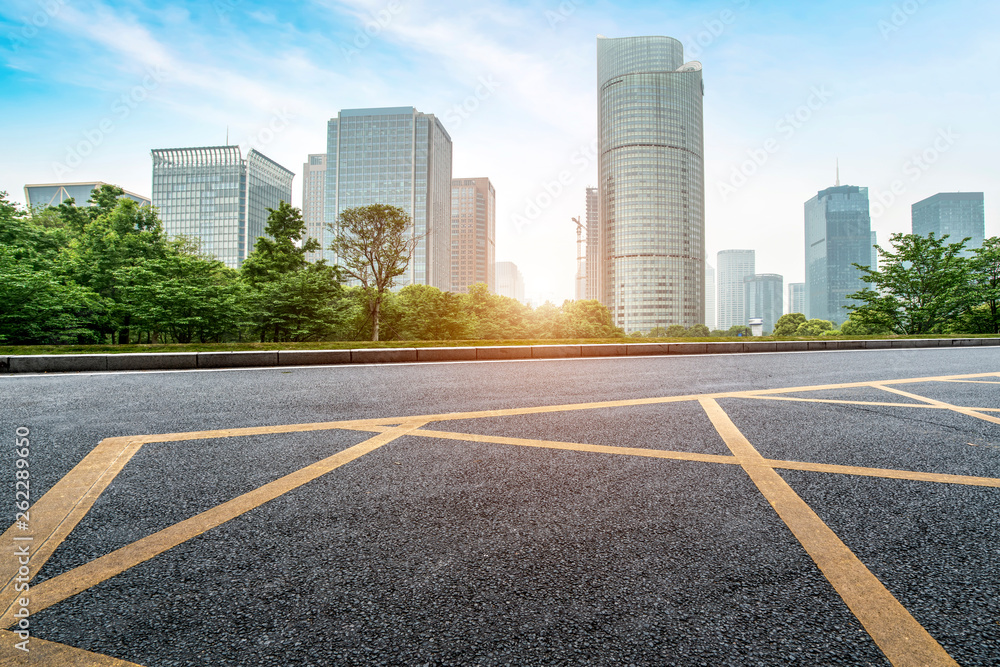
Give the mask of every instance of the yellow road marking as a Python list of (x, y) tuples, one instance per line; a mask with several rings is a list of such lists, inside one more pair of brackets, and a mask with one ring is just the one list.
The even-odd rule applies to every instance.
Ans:
[(843, 404), (888, 407), (899, 407), (925, 409), (945, 409), (944, 406), (908, 403), (875, 402), (850, 400), (826, 399), (814, 399), (773, 395), (746, 395), (738, 398), (745, 398), (763, 400), (785, 401), (815, 403)]
[(142, 667), (134, 663), (49, 641), (31, 637), (28, 644), (29, 652), (25, 653), (12, 646), (22, 640), (13, 632), (0, 629), (0, 645), (9, 650), (8, 655), (0, 659), (0, 666), (21, 667)]
[(921, 396), (892, 387), (875, 384), (874, 387), (882, 390), (922, 401), (930, 405), (951, 410), (955, 412), (993, 423), (1000, 424), (1000, 418), (995, 417), (983, 414), (972, 408), (958, 406), (934, 399)]
[[(176, 524), (69, 571), (31, 587), (31, 612), (36, 613), (121, 573), (207, 531), (297, 488), (398, 438), (423, 425), (424, 421), (412, 421), (377, 435), (363, 442)], [(0, 627), (9, 627), (16, 621), (9, 612), (0, 619)]]
[[(29, 555), (25, 558), (29, 572), (28, 577), (19, 577), (20, 558), (11, 556), (0, 560), (0, 617), (9, 614), (15, 601), (24, 594), (15, 589), (19, 582), (32, 579), (93, 505), (95, 501), (142, 445), (129, 438), (109, 438), (104, 440), (46, 493), (29, 510), (29, 532), (19, 530), (16, 523), (3, 534), (0, 543), (8, 554), (15, 554), (27, 544)], [(15, 539), (30, 536), (31, 540)]]
[(717, 430), (757, 487), (801, 544), (834, 588), (892, 664), (896, 667), (931, 667), (941, 665), (958, 665), (854, 554), (766, 461), (743, 435), (715, 400), (704, 399), (700, 402)]
[(993, 384), (1000, 384), (1000, 381), (992, 381), (970, 380), (941, 379), (936, 381), (942, 382), (965, 383)]

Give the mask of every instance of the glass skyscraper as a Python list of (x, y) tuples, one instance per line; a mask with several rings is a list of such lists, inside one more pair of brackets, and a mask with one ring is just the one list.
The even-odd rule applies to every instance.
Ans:
[(158, 209), (166, 233), (171, 236), (186, 236), (197, 240), (202, 251), (236, 269), (253, 249), (256, 239), (264, 234), (268, 216), (268, 208), (277, 209), (281, 201), (291, 203), (293, 173), (252, 148), (244, 159), (238, 145), (153, 150), (152, 204)]
[(585, 293), (584, 298), (588, 300), (600, 300), (602, 296), (600, 285), (601, 266), (600, 243), (599, 190), (595, 187), (586, 187), (586, 240)]
[(682, 43), (670, 37), (632, 37), (613, 39), (597, 37), (600, 224), (602, 302), (610, 309), (614, 323), (631, 333), (674, 324), (689, 326), (704, 323), (705, 240), (704, 235), (703, 95), (702, 69), (699, 62), (684, 63)]
[(853, 303), (846, 295), (859, 291), (868, 285), (861, 280), (863, 273), (852, 264), (869, 266), (872, 260), (870, 207), (867, 188), (854, 186), (835, 186), (821, 191), (805, 203), (805, 316), (809, 319), (829, 320), (837, 326), (847, 320), (849, 312), (845, 307)]
[(962, 254), (967, 257), (972, 255), (972, 249), (981, 247), (985, 237), (984, 192), (974, 193), (939, 193), (912, 205), (912, 233), (924, 237), (933, 232), (938, 239), (948, 234), (947, 243), (955, 243), (970, 237)]
[(484, 282), (492, 293), (496, 289), (495, 264), (496, 197), (494, 188), (488, 177), (464, 179), (457, 178), (452, 180), (451, 254), (450, 262), (451, 272), (450, 292), (466, 293), (471, 285)]
[(755, 251), (751, 249), (733, 249), (720, 251), (717, 255), (717, 277), (718, 293), (717, 306), (718, 310), (717, 327), (722, 330), (727, 330), (735, 325), (747, 326), (749, 317), (746, 310), (745, 280), (755, 274)]
[[(415, 249), (406, 273), (401, 277), (400, 284), (428, 284), (446, 291), (451, 288), (452, 150), (452, 141), (441, 122), (434, 115), (421, 113), (411, 107), (342, 110), (328, 122), (325, 215), (325, 223), (335, 225), (342, 210), (376, 203), (400, 207), (412, 218)], [(333, 263), (337, 259), (327, 247), (325, 256)]]
[(776, 274), (755, 274), (744, 279), (746, 318), (759, 318), (763, 320), (763, 334), (768, 335), (773, 331), (777, 321), (783, 315), (783, 276)]
[(306, 254), (307, 261), (316, 261), (324, 256), (323, 248), (327, 245), (324, 223), (325, 209), (324, 205), (326, 180), (325, 176), (326, 168), (326, 154), (309, 154), (308, 161), (303, 164), (303, 194), (301, 210), (306, 229), (306, 238), (314, 239), (320, 243), (320, 249)]

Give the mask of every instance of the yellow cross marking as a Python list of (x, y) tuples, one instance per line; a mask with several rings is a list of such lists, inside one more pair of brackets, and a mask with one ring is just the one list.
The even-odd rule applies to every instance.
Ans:
[[(346, 430), (376, 434), (363, 442), (30, 588), (33, 614), (96, 585), (402, 437), (411, 437), (575, 451), (604, 455), (632, 456), (742, 467), (894, 666), (957, 664), (774, 470), (780, 469), (998, 488), (1000, 479), (969, 476), (766, 459), (743, 436), (718, 403), (718, 399), (748, 399), (944, 410), (999, 424), (1000, 419), (982, 413), (999, 409), (958, 406), (897, 389), (895, 385), (935, 382), (995, 382), (977, 379), (1000, 376), (995, 373), (985, 373), (687, 395), (373, 419), (351, 420), (110, 438), (102, 442), (30, 508), (32, 532), (29, 580), (36, 574), (143, 444), (327, 430)], [(497, 436), (426, 429), (430, 423), (676, 403), (698, 401), (733, 454), (720, 455)], [(90, 664), (126, 667), (132, 664), (32, 638), (39, 650), (32, 665)], [(804, 398), (787, 394), (858, 388), (875, 388), (919, 401), (910, 403)], [(6, 559), (0, 563), (0, 628), (14, 627), (18, 564)], [(0, 538), (7, 548), (19, 534), (15, 523)], [(15, 634), (0, 629), (0, 637), (9, 648)]]

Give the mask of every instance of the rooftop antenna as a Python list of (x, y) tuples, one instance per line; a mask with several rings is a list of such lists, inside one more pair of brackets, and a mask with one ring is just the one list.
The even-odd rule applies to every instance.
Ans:
[(839, 162), (839, 158), (837, 158), (836, 175), (836, 187), (840, 187), (841, 183), (840, 179)]

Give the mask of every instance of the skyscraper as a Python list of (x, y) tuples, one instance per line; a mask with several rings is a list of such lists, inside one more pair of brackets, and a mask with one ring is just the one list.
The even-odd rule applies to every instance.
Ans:
[(948, 243), (956, 243), (967, 237), (971, 237), (963, 252), (963, 256), (971, 256), (972, 249), (981, 247), (985, 236), (984, 193), (939, 193), (912, 205), (912, 233), (924, 237), (933, 232), (938, 239), (948, 234)]
[(523, 275), (514, 262), (504, 261), (496, 263), (496, 270), (497, 284), (496, 293), (502, 296), (513, 298), (525, 304), (525, 291)]
[(267, 208), (277, 209), (281, 201), (291, 203), (293, 173), (252, 148), (244, 159), (238, 145), (153, 150), (152, 205), (157, 207), (166, 233), (171, 236), (187, 236), (198, 240), (202, 251), (216, 257), (230, 267), (237, 268), (253, 249), (257, 238), (263, 236), (269, 214)]
[(746, 314), (747, 319), (754, 318), (759, 318), (763, 320), (763, 334), (768, 335), (773, 331), (777, 321), (783, 313), (783, 276), (776, 274), (756, 274), (745, 278), (744, 282), (745, 292)]
[(788, 290), (787, 313), (800, 313), (804, 314), (804, 283), (788, 283)]
[[(399, 284), (428, 284), (447, 291), (451, 286), (452, 141), (439, 119), (433, 115), (421, 113), (411, 107), (342, 110), (328, 122), (328, 141), (325, 203), (327, 224), (334, 224), (343, 210), (377, 203), (396, 206), (404, 210), (413, 220), (412, 238), (415, 244), (412, 260)], [(335, 261), (332, 253), (327, 251), (328, 258)]]
[(704, 322), (705, 247), (704, 242), (703, 85), (701, 63), (684, 63), (682, 43), (670, 37), (631, 37), (615, 39), (597, 37), (600, 226), (602, 302), (609, 308), (614, 323), (631, 333), (674, 324), (690, 326)]
[(600, 281), (602, 264), (600, 252), (600, 243), (599, 190), (595, 187), (586, 187), (586, 216), (585, 220), (586, 230), (586, 278), (585, 299), (590, 300), (601, 300), (601, 295)]
[(454, 178), (452, 184), (450, 283), (450, 291), (465, 293), (472, 284), (485, 283), (492, 292), (496, 289), (495, 258), (496, 199), (494, 187), (488, 178), (474, 178), (468, 179)]
[(717, 329), (727, 330), (735, 325), (746, 326), (748, 318), (745, 307), (745, 279), (755, 274), (755, 250), (735, 249), (720, 251), (717, 256), (718, 312)]
[(710, 330), (717, 329), (717, 290), (716, 273), (715, 268), (706, 263), (705, 298), (705, 324)]
[(878, 251), (875, 246), (877, 245), (877, 232), (872, 230), (870, 239), (871, 255), (871, 262), (869, 266), (872, 270), (878, 270), (878, 262), (879, 260)]
[(306, 229), (307, 238), (312, 238), (318, 241), (321, 247), (318, 251), (306, 255), (308, 261), (316, 261), (324, 256), (324, 251), (332, 239), (328, 239), (324, 227), (324, 215), (326, 159), (326, 154), (309, 154), (307, 162), (303, 164), (303, 183), (302, 214)]
[(862, 290), (867, 284), (861, 280), (862, 272), (852, 265), (856, 263), (867, 267), (871, 262), (871, 236), (868, 188), (853, 186), (835, 186), (821, 191), (805, 203), (805, 314), (808, 319), (830, 320), (836, 326), (848, 319), (846, 307), (853, 302), (846, 295)]

